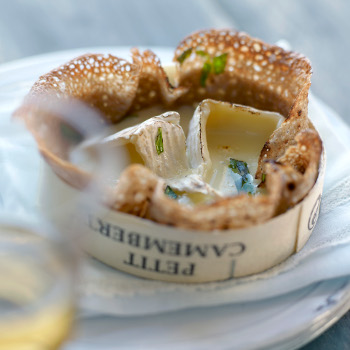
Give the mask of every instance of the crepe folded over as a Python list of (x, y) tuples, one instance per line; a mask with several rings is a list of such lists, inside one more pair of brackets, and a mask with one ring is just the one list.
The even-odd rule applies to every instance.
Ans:
[(68, 112), (77, 100), (95, 109), (99, 114), (92, 129), (102, 129), (107, 125), (117, 123), (130, 113), (150, 106), (159, 105), (172, 110), (183, 104), (194, 104), (208, 98), (280, 113), (285, 119), (266, 142), (261, 151), (256, 177), (266, 188), (266, 194), (254, 196), (242, 194), (233, 197), (219, 198), (210, 204), (201, 204), (191, 207), (179, 203), (164, 193), (166, 185), (165, 180), (141, 164), (132, 164), (125, 169), (114, 186), (108, 185), (105, 204), (115, 210), (153, 220), (163, 224), (193, 229), (206, 230), (240, 228), (262, 223), (287, 210), (302, 200), (313, 186), (317, 178), (322, 150), (321, 139), (308, 118), (308, 94), (312, 72), (310, 62), (302, 55), (268, 44), (237, 31), (212, 29), (197, 32), (185, 38), (175, 50), (174, 60), (176, 67), (173, 79), (174, 86), (170, 83), (158, 57), (149, 50), (142, 53), (136, 49), (132, 49), (132, 63), (111, 55), (89, 54), (78, 57), (40, 77), (15, 113), (14, 117), (22, 119), (35, 138), (41, 153), (58, 176), (68, 184), (82, 190), (95, 176), (71, 163), (68, 156), (69, 149), (87, 136), (80, 130), (85, 128), (74, 119), (71, 112), (68, 124), (73, 125), (73, 130), (69, 129), (71, 138), (63, 132), (66, 126), (57, 115), (61, 113), (60, 106)]

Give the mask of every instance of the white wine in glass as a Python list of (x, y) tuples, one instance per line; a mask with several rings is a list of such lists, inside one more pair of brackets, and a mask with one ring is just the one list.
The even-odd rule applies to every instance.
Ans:
[(59, 349), (64, 340), (69, 336), (72, 327), (74, 314), (74, 291), (73, 284), (76, 267), (75, 258), (65, 242), (55, 237), (46, 237), (22, 226), (6, 223), (0, 221), (0, 350), (34, 350)]

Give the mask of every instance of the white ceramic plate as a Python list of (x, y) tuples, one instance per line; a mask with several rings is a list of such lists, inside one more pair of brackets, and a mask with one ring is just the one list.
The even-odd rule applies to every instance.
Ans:
[(320, 334), (340, 318), (350, 306), (350, 279), (323, 282), (284, 296), (260, 302), (245, 304), (238, 304), (209, 308), (191, 309), (157, 315), (134, 317), (122, 317), (104, 316), (100, 314), (86, 314), (81, 317), (76, 335), (76, 339), (66, 346), (64, 350), (131, 349), (151, 349), (155, 350), (168, 349), (186, 350), (203, 349), (260, 349), (273, 350), (294, 349), (303, 345)]
[[(78, 330), (74, 340), (67, 344), (65, 350), (132, 348), (155, 349), (211, 349), (215, 348), (228, 349), (293, 349), (306, 343), (336, 322), (350, 308), (350, 279), (343, 278), (315, 284), (292, 293), (276, 298), (258, 302), (192, 309), (149, 316), (125, 317), (104, 316), (94, 312), (82, 313), (79, 319)], [(37, 78), (42, 74), (76, 56), (88, 52), (107, 52), (128, 58), (128, 48), (88, 48), (33, 57), (0, 66), (0, 118), (9, 118), (12, 112)], [(173, 50), (165, 48), (154, 48), (155, 52), (160, 56), (163, 62), (170, 62)]]

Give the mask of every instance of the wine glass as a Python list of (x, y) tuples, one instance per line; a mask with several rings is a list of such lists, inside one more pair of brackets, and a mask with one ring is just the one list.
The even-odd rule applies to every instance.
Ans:
[(40, 227), (23, 221), (17, 217), (0, 216), (0, 350), (58, 349), (65, 339), (69, 336), (72, 327), (75, 307), (74, 281), (76, 277), (77, 264), (76, 253), (65, 239), (49, 226), (41, 223)]

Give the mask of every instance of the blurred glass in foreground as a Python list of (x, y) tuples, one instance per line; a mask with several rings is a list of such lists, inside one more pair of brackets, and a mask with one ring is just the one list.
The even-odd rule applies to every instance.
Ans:
[(45, 237), (40, 233), (28, 228), (24, 225), (13, 224), (16, 220), (0, 219), (0, 350), (17, 350), (58, 349), (62, 343), (69, 335), (71, 331), (74, 312), (74, 293), (73, 284), (76, 267), (76, 260), (72, 250), (67, 245), (62, 238), (52, 231), (48, 232), (46, 228), (44, 233)]
[[(5, 186), (0, 189), (3, 205), (0, 214), (0, 350), (34, 350), (59, 349), (72, 332), (75, 309), (75, 298), (74, 287), (78, 288), (76, 268), (78, 259), (81, 255), (80, 247), (84, 242), (84, 231), (79, 223), (78, 215), (85, 212), (85, 204), (94, 212), (99, 210), (99, 200), (104, 198), (106, 189), (113, 188), (121, 170), (119, 162), (124, 164), (126, 155), (118, 149), (92, 148), (83, 145), (98, 142), (109, 127), (98, 112), (80, 101), (69, 99), (60, 100), (50, 95), (43, 98), (34, 98), (26, 101), (16, 118), (23, 121), (35, 139), (33, 151), (25, 157), (20, 153), (17, 158), (11, 158), (6, 164), (8, 191)], [(22, 193), (28, 191), (28, 184), (35, 187), (34, 196), (28, 198), (28, 203), (22, 202)], [(22, 217), (39, 222), (39, 226), (34, 227), (23, 221)], [(33, 162), (37, 156), (36, 146), (44, 159), (39, 162)], [(51, 226), (42, 226), (43, 221), (50, 222)]]

